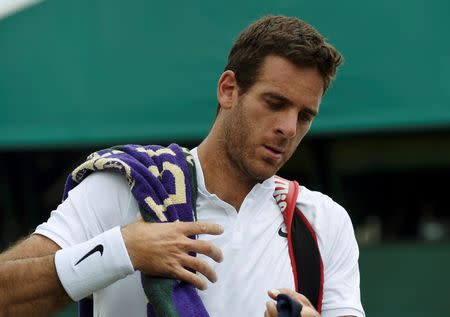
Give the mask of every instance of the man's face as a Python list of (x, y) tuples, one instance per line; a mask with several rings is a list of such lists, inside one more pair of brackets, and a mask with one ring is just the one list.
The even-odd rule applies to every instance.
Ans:
[(274, 175), (292, 155), (303, 138), (309, 130), (313, 120), (318, 112), (323, 90), (323, 80), (318, 71), (311, 68), (298, 68), (286, 59), (276, 56), (268, 56), (262, 65), (257, 80), (245, 94), (238, 96), (224, 119), (224, 128), (226, 140), (226, 153), (229, 159), (250, 179), (260, 182)]

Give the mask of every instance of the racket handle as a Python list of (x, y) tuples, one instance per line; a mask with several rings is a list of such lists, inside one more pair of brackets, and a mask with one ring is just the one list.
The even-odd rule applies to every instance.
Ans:
[(277, 304), (276, 304), (279, 317), (300, 317), (301, 311), (303, 307), (302, 307), (301, 303), (298, 302), (294, 300), (289, 296), (286, 294), (279, 294), (277, 297)]

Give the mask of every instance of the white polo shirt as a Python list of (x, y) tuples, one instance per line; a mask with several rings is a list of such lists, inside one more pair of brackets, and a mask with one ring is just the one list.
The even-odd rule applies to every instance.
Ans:
[[(287, 239), (279, 235), (278, 231), (283, 223), (283, 217), (273, 197), (275, 185), (273, 177), (255, 186), (247, 196), (238, 212), (230, 205), (207, 191), (196, 148), (191, 151), (195, 159), (198, 186), (197, 213), (198, 220), (220, 224), (225, 228), (221, 236), (200, 235), (199, 239), (211, 241), (222, 250), (225, 260), (220, 264), (203, 255), (197, 255), (208, 262), (218, 275), (217, 283), (208, 283), (208, 289), (199, 293), (211, 317), (234, 317), (263, 316), (269, 289), (284, 287), (294, 289), (294, 280), (288, 252)], [(350, 316), (365, 317), (360, 298), (358, 259), (359, 254), (350, 218), (345, 210), (326, 195), (311, 191), (301, 185), (297, 204), (315, 230), (324, 267), (324, 288), (322, 317)], [(35, 232), (53, 240), (62, 248), (83, 242), (115, 226), (124, 226), (140, 218), (138, 204), (132, 195), (125, 178), (120, 174), (112, 172), (97, 172), (89, 176), (69, 193), (68, 198), (53, 211), (48, 221), (38, 226)], [(140, 272), (135, 273), (94, 293), (94, 316), (117, 317), (146, 317), (147, 300), (141, 285)]]

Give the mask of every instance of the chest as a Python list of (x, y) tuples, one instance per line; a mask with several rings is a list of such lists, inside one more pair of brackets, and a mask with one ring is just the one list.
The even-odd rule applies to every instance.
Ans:
[(217, 263), (206, 257), (198, 255), (204, 260), (216, 271), (218, 278), (216, 283), (209, 283), (207, 290), (199, 293), (211, 316), (236, 316), (263, 315), (266, 301), (268, 300), (267, 291), (272, 288), (278, 288), (283, 287), (294, 288), (293, 275), (289, 257), (287, 239), (278, 233), (283, 225), (283, 218), (279, 208), (272, 200), (245, 200), (238, 213), (230, 206), (212, 201), (203, 201), (199, 198), (198, 211), (198, 220), (222, 224), (225, 233), (220, 236), (199, 236), (200, 239), (208, 240), (212, 242), (222, 250), (225, 260), (221, 263)]
[[(224, 227), (224, 232), (221, 236), (201, 235), (197, 238), (210, 241), (222, 250), (224, 257), (223, 262), (217, 263), (205, 256), (197, 255), (205, 261), (216, 271), (218, 278), (217, 283), (209, 283), (206, 291), (198, 291), (211, 317), (239, 316), (263, 316), (266, 302), (269, 298), (267, 294), (268, 289), (284, 287), (294, 289), (294, 281), (288, 251), (287, 239), (278, 233), (283, 224), (283, 217), (277, 205), (271, 200), (262, 201), (248, 197), (243, 203), (239, 212), (229, 205), (218, 200), (205, 199), (200, 196), (197, 201), (197, 219), (201, 221), (217, 223)], [(136, 273), (94, 294), (96, 316), (146, 316), (145, 310), (147, 301), (141, 286), (140, 273)], [(124, 301), (131, 305), (123, 305)], [(129, 314), (131, 308), (134, 314)]]

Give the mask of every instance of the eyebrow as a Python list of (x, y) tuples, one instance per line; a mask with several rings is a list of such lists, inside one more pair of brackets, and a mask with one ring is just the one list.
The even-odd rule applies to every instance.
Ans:
[[(274, 92), (266, 92), (262, 93), (263, 97), (267, 97), (277, 101), (280, 102), (281, 102), (289, 106), (294, 105), (294, 104), (291, 100), (284, 96), (278, 93)], [(302, 106), (302, 111), (306, 112), (311, 115), (315, 117), (318, 115), (318, 112), (306, 106), (304, 106), (303, 108)]]

